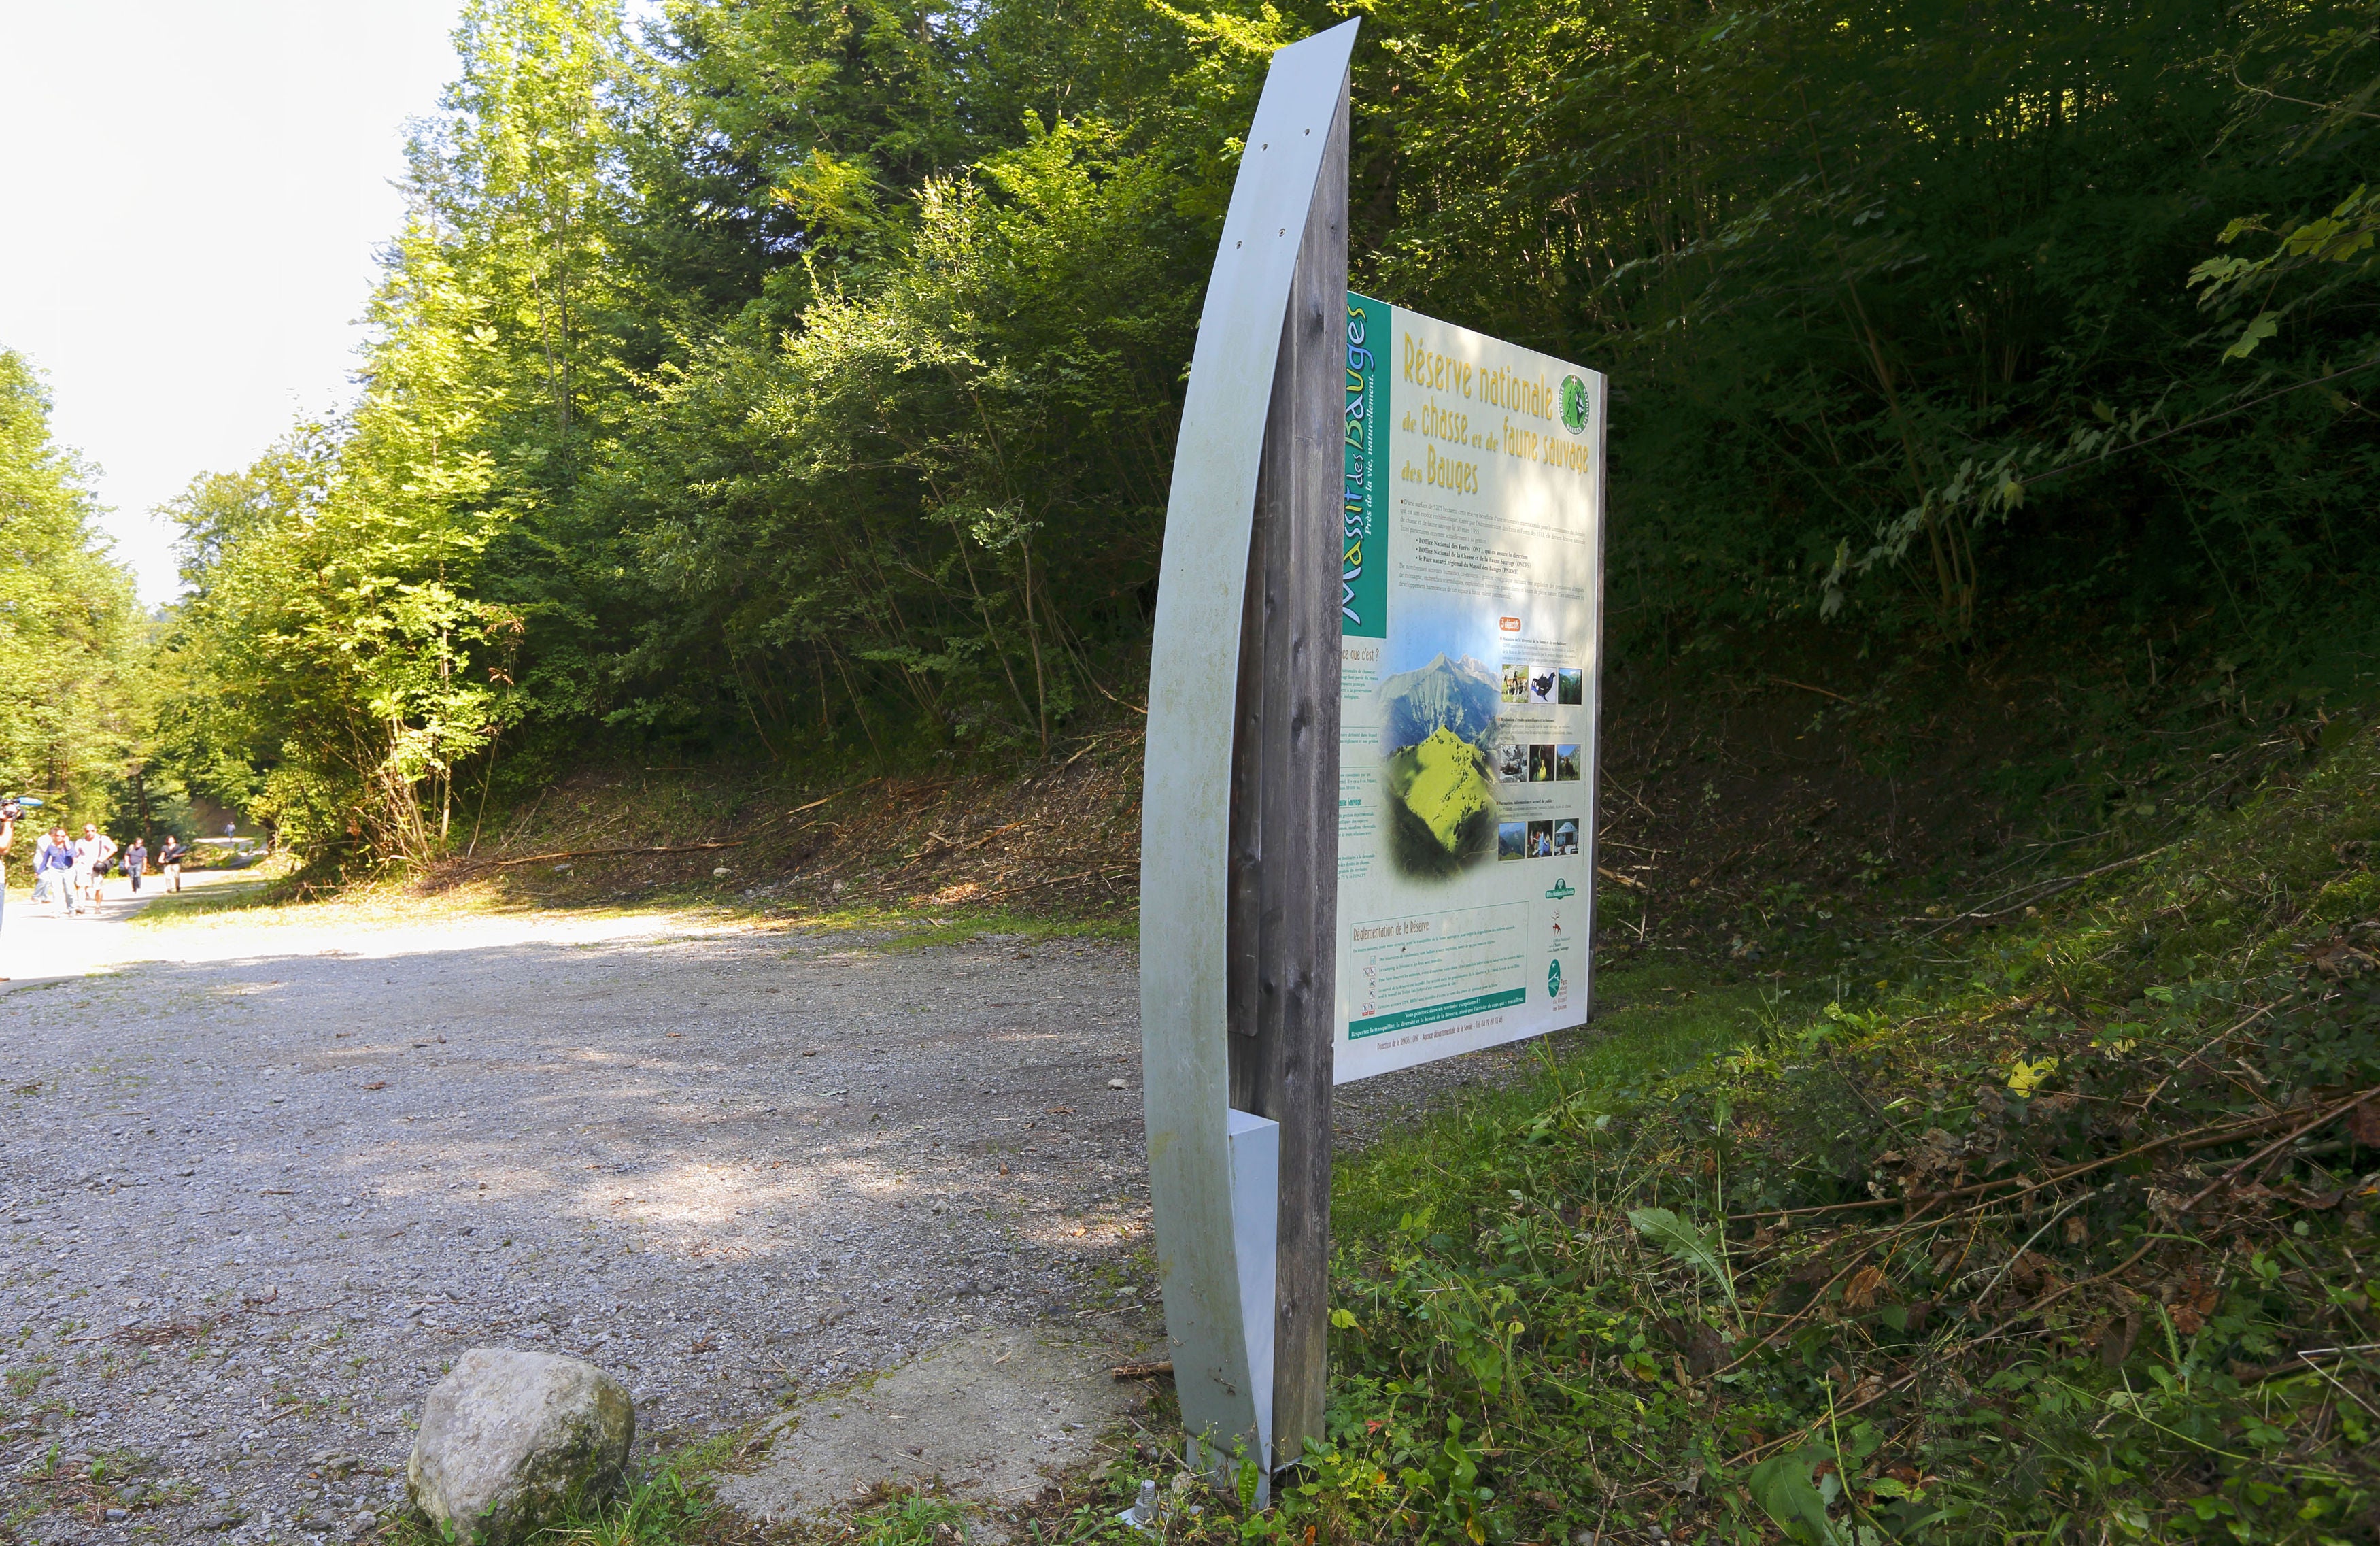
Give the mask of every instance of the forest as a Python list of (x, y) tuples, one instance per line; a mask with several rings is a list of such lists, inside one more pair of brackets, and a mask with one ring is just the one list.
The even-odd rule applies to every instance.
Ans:
[(1607, 371), (1613, 380), (1609, 651), (1617, 675), (1668, 678), (1814, 651), (1881, 680), (2015, 646), (2180, 657), (2278, 687), (2347, 671), (2372, 633), (2371, 269), (2380, 203), (2366, 189), (2380, 49), (2370, 7), (2274, 3), (1578, 6), (1569, 0), (1179, 7), (1160, 1), (672, 0), (637, 23), (602, 0), (471, 0), (442, 113), (413, 127), (405, 228), (390, 235), (352, 407), (332, 421), (298, 423), (253, 466), (200, 475), (169, 509), (182, 534), (182, 598), (144, 623), (93, 539), (91, 502), (27, 362), (4, 359), (11, 567), (0, 774), (128, 818), (170, 797), (243, 810), (322, 863), (419, 866), (455, 843), (459, 810), (512, 802), (587, 757), (738, 758), (795, 768), (1029, 765), (1083, 729), (1131, 713), (1146, 649), (1172, 444), (1203, 274), (1269, 51), (1344, 14), (1360, 14), (1351, 253), (1358, 288)]
[[(1142, 701), (1174, 438), (1208, 263), (1271, 52), (1354, 16), (1351, 280), (1362, 292), (1607, 372), (1611, 391), (1588, 1022), (1463, 1068), (1427, 1112), (1354, 1114), (1333, 1175), (1330, 1427), (1263, 1511), (1191, 1497), (1160, 1393), (1144, 1439), (1029, 1503), (1036, 1540), (1151, 1540), (1115, 1522), (1143, 1482), (1172, 1485), (1168, 1541), (1373, 1542), (2362, 1541), (2380, 1539), (2380, 4), (2300, 0), (467, 0), (443, 108), (409, 130), (404, 227), (388, 234), (349, 405), (179, 494), (180, 594), (149, 615), (105, 543), (92, 471), (55, 437), (40, 362), (0, 349), (0, 785), (126, 833), (204, 809), (268, 828), (291, 857), (235, 906), (290, 910), (402, 892), (424, 910), (682, 900), (856, 950), (1121, 943), (1135, 932)], [(657, 1454), (631, 1503), (554, 1539), (684, 1543), (824, 1539), (733, 1523), (708, 1489), (740, 1438)], [(923, 1489), (869, 1493), (844, 1537), (892, 1546), (957, 1539), (975, 1501)]]

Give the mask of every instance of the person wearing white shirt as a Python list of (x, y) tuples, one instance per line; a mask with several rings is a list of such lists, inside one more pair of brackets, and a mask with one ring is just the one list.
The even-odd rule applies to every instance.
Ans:
[(86, 823), (83, 837), (74, 845), (74, 865), (72, 873), (78, 900), (87, 900), (94, 908), (103, 899), (103, 871), (116, 846), (92, 824)]

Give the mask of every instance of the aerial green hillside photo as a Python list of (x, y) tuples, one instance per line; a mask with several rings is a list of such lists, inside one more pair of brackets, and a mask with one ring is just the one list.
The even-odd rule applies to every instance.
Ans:
[(1406, 748), (1389, 759), (1384, 778), (1390, 797), (1391, 858), (1401, 871), (1417, 877), (1448, 877), (1491, 855), (1499, 812), (1484, 752), (1442, 727), (1416, 746)]
[(1466, 655), (1458, 662), (1440, 651), (1423, 667), (1387, 677), (1379, 686), (1384, 783), (1390, 797), (1390, 858), (1400, 872), (1417, 878), (1447, 878), (1492, 855), (1499, 809), (1487, 751), (1497, 724), (1498, 682), (1489, 668)]

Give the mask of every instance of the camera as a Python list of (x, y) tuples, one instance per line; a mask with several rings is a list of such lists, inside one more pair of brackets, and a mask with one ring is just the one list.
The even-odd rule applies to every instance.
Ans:
[(13, 822), (22, 820), (27, 811), (42, 808), (45, 802), (38, 797), (14, 796), (0, 797), (0, 822)]

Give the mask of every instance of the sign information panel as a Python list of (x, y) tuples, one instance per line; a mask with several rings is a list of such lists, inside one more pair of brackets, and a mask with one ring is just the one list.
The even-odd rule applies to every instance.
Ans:
[(1576, 1025), (1587, 1015), (1603, 505), (1605, 379), (1597, 372), (1353, 293), (1348, 296), (1336, 1083)]

